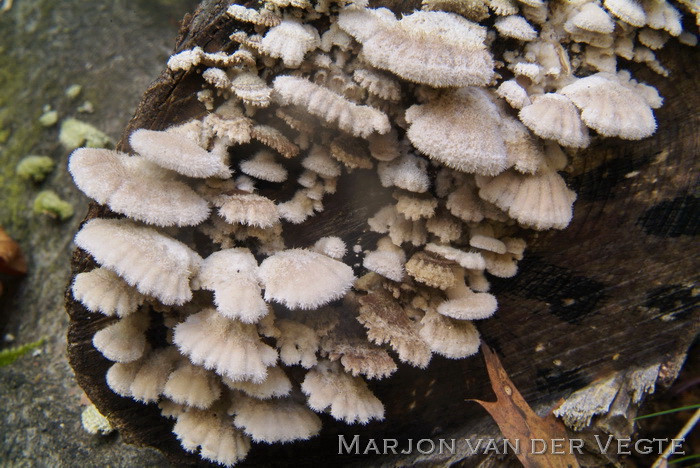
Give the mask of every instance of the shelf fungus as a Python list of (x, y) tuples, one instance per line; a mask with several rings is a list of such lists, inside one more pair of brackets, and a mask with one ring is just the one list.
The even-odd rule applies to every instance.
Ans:
[(68, 165), (77, 187), (102, 206), (82, 227), (74, 241), (98, 266), (77, 273), (70, 288), (74, 299), (106, 324), (93, 337), (93, 346), (113, 363), (106, 375), (107, 385), (117, 394), (160, 406), (162, 416), (175, 419), (173, 431), (184, 449), (227, 467), (243, 460), (253, 444), (287, 443), (312, 437), (323, 430), (320, 412), (347, 424), (369, 424), (384, 417), (385, 409), (368, 379), (390, 379), (398, 364), (426, 368), (435, 354), (458, 360), (479, 352), (478, 320), (498, 320), (497, 299), (490, 291), (489, 277), (512, 278), (525, 254), (528, 230), (565, 229), (572, 219), (575, 196), (560, 173), (578, 150), (606, 137), (639, 140), (656, 131), (654, 112), (664, 101), (654, 88), (636, 81), (623, 66), (632, 59), (663, 75), (666, 71), (653, 52), (679, 37), (683, 44), (694, 43), (681, 26), (680, 10), (665, 0), (487, 1), (424, 0), (423, 9), (403, 16), (356, 1), (269, 0), (258, 9), (231, 5), (217, 28), (229, 27), (230, 40), (221, 51), (182, 50), (168, 61), (170, 79), (188, 78), (187, 120), (169, 128), (133, 130), (122, 146), (131, 153), (91, 148), (75, 149)]

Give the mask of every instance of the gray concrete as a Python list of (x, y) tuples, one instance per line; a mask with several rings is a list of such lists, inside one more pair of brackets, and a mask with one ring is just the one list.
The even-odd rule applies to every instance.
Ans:
[[(180, 18), (197, 4), (195, 0), (59, 0), (15, 0), (12, 8), (0, 16), (0, 223), (21, 245), (29, 263), (29, 274), (20, 281), (5, 282), (5, 291), (0, 298), (0, 348), (34, 341), (46, 335), (48, 341), (34, 354), (26, 355), (11, 365), (0, 369), (0, 466), (160, 466), (166, 464), (158, 452), (126, 446), (117, 435), (102, 437), (89, 435), (82, 430), (80, 420), (82, 390), (76, 385), (65, 355), (67, 319), (63, 306), (63, 293), (68, 280), (72, 237), (87, 209), (87, 200), (74, 187), (65, 168), (69, 152), (58, 143), (60, 119), (75, 117), (90, 123), (117, 140), (149, 83), (160, 73), (174, 43)], [(38, 192), (51, 189), (74, 205), (75, 215), (66, 223), (31, 213), (31, 205)], [(20, 158), (30, 154), (48, 155), (56, 161), (56, 169), (39, 185), (15, 177), (15, 167)], [(59, 124), (48, 129), (39, 125), (37, 119), (47, 103), (59, 112)], [(84, 91), (72, 101), (63, 92), (71, 84), (81, 85)], [(94, 114), (78, 113), (77, 109), (86, 99), (94, 104)]]

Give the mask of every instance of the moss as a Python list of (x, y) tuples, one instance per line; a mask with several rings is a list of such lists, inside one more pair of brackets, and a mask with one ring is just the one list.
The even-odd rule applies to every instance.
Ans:
[(73, 150), (83, 145), (94, 148), (102, 148), (112, 146), (114, 144), (111, 138), (100, 130), (89, 124), (74, 118), (68, 118), (62, 122), (59, 138), (60, 142), (69, 150)]
[(24, 355), (30, 351), (37, 348), (42, 345), (45, 341), (45, 337), (37, 341), (23, 345), (7, 349), (1, 350), (0, 353), (0, 367), (6, 366), (11, 364), (15, 361), (20, 357)]
[[(30, 109), (23, 103), (17, 100), (17, 96), (26, 88), (30, 69), (33, 64), (20, 62), (6, 53), (0, 53), (0, 167), (12, 168), (18, 164), (19, 160), (35, 147), (41, 139), (43, 128), (38, 122), (36, 114), (32, 115)], [(13, 230), (18, 237), (22, 237), (21, 231), (25, 230), (28, 222), (26, 214), (27, 204), (27, 184), (11, 170), (0, 171), (0, 224)]]
[(48, 190), (39, 193), (35, 199), (33, 205), (33, 212), (36, 214), (44, 214), (64, 220), (70, 218), (74, 212), (73, 206), (69, 203), (61, 199), (55, 192)]
[(17, 175), (24, 179), (31, 179), (35, 182), (42, 182), (46, 177), (54, 168), (55, 164), (52, 158), (45, 156), (30, 155), (22, 159), (16, 168)]

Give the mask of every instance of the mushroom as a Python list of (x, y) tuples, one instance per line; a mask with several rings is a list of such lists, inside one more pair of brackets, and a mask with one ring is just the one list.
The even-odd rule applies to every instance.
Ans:
[(158, 226), (186, 226), (199, 224), (209, 216), (209, 207), (205, 201), (183, 182), (176, 179), (167, 171), (140, 157), (130, 157), (125, 154), (103, 149), (81, 148), (72, 152), (69, 163), (69, 170), (78, 188), (99, 203), (108, 205), (115, 212), (124, 214), (134, 219)]
[(375, 67), (388, 70), (407, 80), (437, 87), (452, 87), (488, 84), (493, 73), (493, 61), (485, 45), (486, 29), (453, 13), (425, 11), (416, 12), (397, 20), (391, 11), (381, 8), (376, 10), (364, 9), (347, 9), (341, 12), (338, 18), (338, 25), (362, 44), (364, 57)]
[(393, 281), (401, 282), (404, 277), (404, 266), (406, 259), (403, 249), (393, 244), (389, 237), (382, 237), (377, 243), (377, 249), (364, 255), (363, 266), (369, 270), (373, 271)]
[(250, 449), (250, 439), (232, 425), (232, 419), (218, 412), (213, 412), (194, 409), (189, 410), (177, 416), (177, 421), (173, 430), (184, 449), (191, 452), (196, 452), (200, 447), (200, 455), (205, 459), (230, 467), (245, 457)]
[(319, 339), (314, 330), (303, 324), (292, 320), (283, 319), (276, 322), (276, 326), (280, 331), (281, 335), (277, 340), (277, 346), (279, 350), (281, 362), (289, 366), (298, 364), (307, 369), (313, 367), (317, 362), (316, 353), (319, 347)]
[(73, 296), (92, 312), (98, 312), (108, 316), (124, 317), (135, 312), (144, 301), (145, 297), (133, 287), (128, 284), (115, 273), (105, 268), (100, 267), (88, 272), (77, 274), (74, 280), (71, 289)]
[(292, 249), (278, 252), (264, 260), (260, 266), (259, 275), (265, 289), (265, 301), (273, 300), (282, 304), (291, 309), (315, 309), (330, 302), (343, 297), (350, 288), (355, 279), (352, 269), (343, 263), (318, 253), (303, 249)]
[(556, 141), (563, 146), (577, 148), (586, 148), (590, 143), (588, 131), (582, 121), (578, 111), (570, 99), (563, 95), (554, 93), (549, 93), (532, 98), (532, 103), (520, 109), (519, 118), (524, 124), (537, 135), (543, 138)]
[(85, 223), (75, 238), (76, 245), (89, 253), (103, 266), (115, 272), (127, 282), (143, 294), (153, 296), (166, 305), (180, 305), (190, 300), (193, 296), (189, 285), (190, 276), (196, 274), (202, 261), (198, 254), (182, 243), (150, 228), (141, 227), (129, 221), (110, 219), (94, 219)]
[(145, 332), (148, 326), (148, 317), (140, 314), (133, 314), (119, 320), (95, 333), (92, 340), (94, 347), (108, 359), (112, 361), (124, 363), (132, 362), (140, 358), (143, 354), (146, 348), (146, 341)]
[(296, 440), (305, 440), (317, 435), (321, 428), (321, 420), (307, 407), (288, 398), (278, 399), (267, 399), (259, 400), (240, 394), (234, 396), (230, 411), (235, 414), (233, 421), (234, 425), (239, 428), (256, 442), (275, 443), (284, 443)]
[(207, 151), (189, 139), (181, 136), (174, 132), (139, 129), (132, 133), (129, 138), (130, 145), (136, 152), (146, 159), (162, 167), (186, 176), (200, 178), (215, 177), (226, 178), (231, 177), (231, 172), (220, 156), (215, 153)]
[(269, 151), (261, 150), (256, 153), (251, 159), (240, 162), (240, 168), (243, 173), (255, 178), (271, 182), (284, 182), (287, 178), (287, 170), (280, 164), (276, 162), (274, 154)]
[(320, 46), (320, 38), (316, 29), (309, 25), (305, 25), (296, 20), (289, 18), (285, 18), (277, 25), (270, 28), (263, 38), (260, 44), (260, 48), (263, 53), (275, 58), (281, 58), (285, 66), (289, 68), (296, 68), (300, 66), (305, 54), (315, 49)]
[(210, 372), (205, 370), (200, 367), (194, 366), (188, 362), (183, 362), (169, 375), (163, 390), (163, 395), (176, 403), (189, 407), (201, 409), (209, 408), (221, 396), (221, 385), (215, 375)]
[(429, 344), (431, 351), (451, 359), (459, 359), (473, 355), (478, 352), (480, 345), (480, 336), (476, 328), (472, 322), (467, 320), (454, 320), (433, 311), (428, 311), (420, 322), (422, 326), (419, 332), (420, 336)]
[(497, 300), (493, 295), (486, 293), (476, 293), (466, 286), (464, 279), (464, 269), (460, 267), (453, 267), (452, 273), (454, 279), (453, 286), (446, 289), (445, 292), (447, 299), (437, 307), (437, 312), (448, 317), (460, 320), (476, 320), (488, 318), (493, 315), (497, 308)]
[(217, 311), (225, 317), (232, 319), (237, 319), (245, 323), (255, 323), (268, 313), (268, 308), (262, 297), (262, 293), (258, 277), (258, 264), (254, 257), (248, 249), (239, 248), (235, 249), (226, 249), (213, 253), (203, 261), (199, 274), (196, 278), (201, 288), (213, 291)]
[(277, 351), (262, 342), (253, 325), (230, 320), (216, 313), (215, 309), (206, 309), (201, 312), (191, 315), (183, 322), (174, 327), (173, 342), (183, 354), (189, 357), (193, 364), (200, 365), (206, 369), (212, 369), (218, 374), (234, 380), (250, 380), (254, 382), (263, 382), (267, 375), (267, 367), (272, 366), (277, 360)]
[(233, 380), (227, 377), (223, 377), (223, 383), (228, 387), (235, 390), (239, 390), (254, 398), (261, 399), (267, 399), (287, 396), (291, 391), (292, 385), (289, 379), (280, 367), (273, 366), (268, 368), (267, 377), (261, 382), (257, 383), (246, 380)]
[(391, 128), (387, 116), (379, 110), (366, 106), (354, 104), (343, 97), (329, 90), (304, 79), (291, 76), (279, 76), (272, 82), (282, 104), (292, 104), (303, 107), (311, 114), (321, 118), (329, 124), (335, 124), (342, 130), (357, 136), (366, 137), (374, 132), (385, 133)]
[(333, 418), (344, 421), (350, 424), (356, 423), (367, 424), (371, 419), (384, 419), (384, 408), (381, 402), (375, 397), (361, 378), (348, 375), (341, 370), (337, 362), (322, 361), (307, 373), (301, 385), (301, 389), (308, 397), (308, 406), (315, 411), (320, 412), (330, 407), (330, 413)]

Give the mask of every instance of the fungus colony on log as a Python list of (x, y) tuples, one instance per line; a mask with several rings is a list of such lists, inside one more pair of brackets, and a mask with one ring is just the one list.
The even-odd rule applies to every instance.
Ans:
[[(94, 257), (100, 267), (75, 276), (72, 295), (90, 310), (116, 319), (94, 336), (93, 345), (113, 364), (105, 378), (115, 393), (146, 403), (157, 402), (164, 416), (175, 419), (174, 432), (184, 448), (227, 467), (244, 458), (252, 443), (283, 443), (311, 437), (321, 430), (320, 411), (353, 425), (383, 418), (384, 409), (365, 380), (390, 378), (399, 361), (424, 369), (434, 353), (457, 359), (477, 353), (480, 341), (474, 322), (492, 316), (498, 307), (486, 276), (513, 277), (527, 245), (518, 235), (524, 229), (564, 229), (571, 220), (575, 196), (558, 173), (567, 166), (567, 152), (588, 146), (593, 138), (643, 139), (656, 131), (653, 110), (663, 103), (657, 91), (619, 68), (619, 59), (643, 62), (660, 75), (668, 74), (653, 53), (673, 36), (690, 45), (696, 37), (682, 31), (680, 11), (665, 0), (546, 1), (534, 0), (424, 0), (423, 9), (398, 19), (391, 11), (354, 2), (268, 0), (257, 10), (233, 4), (227, 14), (256, 32), (231, 31), (232, 53), (185, 50), (169, 59), (170, 70), (201, 74), (203, 85), (197, 96), (207, 110), (206, 116), (163, 131), (138, 130), (129, 135), (133, 154), (84, 147), (73, 152), (68, 166), (79, 189), (123, 218), (88, 220), (77, 235), (76, 244)], [(285, 225), (300, 223), (324, 211), (324, 199), (335, 193), (338, 181), (354, 170), (391, 191), (394, 200), (367, 219), (366, 230), (381, 234), (373, 250), (362, 252), (362, 266), (354, 269), (343, 262), (348, 247), (339, 237), (323, 237), (305, 248), (287, 248)], [(148, 308), (163, 315), (167, 346), (155, 346), (145, 338), (151, 322)], [(277, 201), (258, 192), (259, 184), (297, 187), (289, 198)]]

